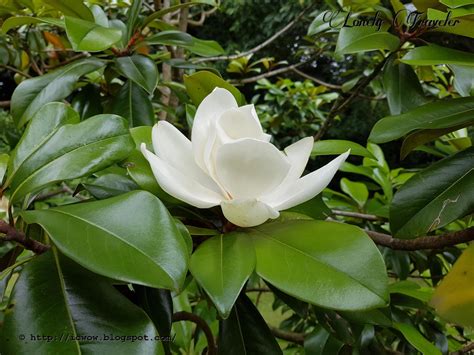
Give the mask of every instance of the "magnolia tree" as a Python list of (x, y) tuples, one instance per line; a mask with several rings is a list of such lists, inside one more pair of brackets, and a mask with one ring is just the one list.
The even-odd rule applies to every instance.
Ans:
[[(0, 188), (0, 354), (205, 354), (428, 354), (467, 353), (474, 348), (474, 295), (473, 250), (474, 156), (469, 129), (474, 121), (474, 56), (470, 51), (473, 36), (473, 1), (359, 1), (293, 2), (281, 6), (286, 23), (256, 46), (232, 55), (215, 41), (193, 37), (206, 22), (248, 6), (268, 11), (268, 4), (201, 1), (98, 1), (40, 0), (1, 2), (0, 15), (3, 20), (0, 44), (2, 77), (15, 90), (3, 89), (1, 123)], [(360, 126), (375, 114), (368, 139), (363, 134), (355, 141), (341, 139), (336, 132), (352, 130), (343, 124), (353, 115)], [(288, 58), (263, 56), (276, 42), (304, 40)], [(386, 146), (401, 153), (395, 159), (385, 159)]]

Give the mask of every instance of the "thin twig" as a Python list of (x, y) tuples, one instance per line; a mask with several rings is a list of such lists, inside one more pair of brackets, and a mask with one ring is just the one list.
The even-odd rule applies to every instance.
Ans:
[(301, 18), (305, 14), (309, 7), (307, 7), (299, 13), (294, 19), (281, 29), (273, 35), (266, 40), (255, 47), (247, 51), (241, 53), (230, 55), (219, 56), (203, 58), (198, 58), (194, 60), (194, 63), (213, 61), (232, 60), (247, 56), (256, 52), (267, 46), (294, 26)]
[(0, 237), (0, 241), (13, 241), (18, 243), (22, 245), (25, 249), (30, 250), (37, 254), (41, 254), (45, 252), (50, 249), (50, 246), (42, 243), (36, 240), (26, 237), (25, 234), (17, 230), (4, 221), (0, 220), (0, 233), (5, 234), (5, 237)]
[(57, 68), (63, 66), (81, 58), (88, 57), (90, 56), (90, 54), (85, 52), (83, 52), (69, 58), (57, 64), (53, 65), (45, 65), (44, 68), (49, 70)]
[(269, 288), (263, 287), (252, 287), (245, 289), (245, 292), (272, 292)]
[(204, 333), (208, 344), (208, 349), (207, 351), (208, 355), (217, 355), (217, 350), (214, 338), (211, 330), (207, 323), (200, 317), (194, 314), (189, 312), (182, 311), (173, 314), (172, 320), (173, 322), (184, 321), (190, 321), (196, 324), (196, 326), (200, 328)]
[(474, 342), (471, 342), (459, 350), (454, 352), (449, 353), (452, 355), (453, 355), (474, 354)]
[(301, 345), (305, 344), (304, 343), (305, 334), (287, 331), (285, 331), (275, 327), (270, 327), (270, 329), (273, 335), (278, 338), (281, 339), (294, 343)]
[(354, 212), (338, 210), (332, 210), (332, 213), (335, 215), (358, 218), (371, 221), (377, 221), (386, 220), (382, 217), (376, 216), (376, 215)]
[(28, 74), (11, 66), (2, 64), (0, 64), (0, 68), (3, 68), (11, 71), (23, 76), (27, 78), (31, 78), (32, 77)]
[(0, 108), (9, 108), (11, 104), (11, 101), (0, 101)]
[(262, 79), (270, 77), (290, 71), (294, 69), (307, 63), (306, 61), (305, 61), (288, 66), (273, 70), (256, 76), (251, 77), (238, 80), (235, 80), (229, 81), (233, 84), (243, 84), (252, 83)]
[(395, 250), (402, 250), (411, 251), (431, 249), (441, 249), (447, 247), (469, 242), (474, 240), (474, 226), (465, 230), (457, 231), (435, 236), (425, 236), (412, 239), (404, 239), (394, 238), (390, 235), (368, 230), (364, 230), (376, 244), (388, 247)]

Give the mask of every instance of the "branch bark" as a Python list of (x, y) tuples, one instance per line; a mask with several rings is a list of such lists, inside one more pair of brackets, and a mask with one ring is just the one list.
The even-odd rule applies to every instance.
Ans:
[(305, 336), (304, 334), (295, 332), (285, 331), (275, 327), (270, 327), (270, 329), (274, 336), (280, 339), (281, 339), (294, 343), (301, 345), (303, 345)]
[(37, 254), (41, 254), (45, 252), (50, 249), (50, 246), (39, 242), (39, 241), (26, 237), (25, 234), (17, 230), (4, 221), (0, 220), (0, 233), (5, 234), (5, 237), (0, 237), (0, 241), (14, 241), (22, 245), (25, 249), (30, 250)]
[(232, 80), (231, 83), (234, 84), (243, 84), (252, 83), (262, 79), (277, 75), (294, 69), (307, 63), (306, 61), (298, 63), (285, 67), (273, 70), (259, 75), (239, 80)]
[(332, 210), (332, 214), (342, 216), (349, 217), (358, 218), (371, 221), (380, 221), (384, 220), (384, 218), (374, 215), (348, 211), (336, 210)]
[(204, 333), (208, 344), (208, 352), (207, 350), (208, 355), (217, 355), (217, 350), (212, 332), (210, 328), (206, 322), (200, 317), (194, 314), (189, 312), (182, 311), (174, 314), (173, 313), (172, 322), (185, 321), (190, 321), (196, 324), (196, 326), (200, 328)]
[(299, 21), (309, 8), (307, 7), (301, 11), (293, 20), (266, 40), (255, 47), (247, 51), (241, 53), (230, 55), (218, 56), (214, 57), (200, 58), (194, 60), (194, 63), (213, 61), (230, 60), (241, 58), (254, 53), (269, 45), (286, 32), (294, 26)]
[(376, 244), (388, 247), (395, 250), (400, 250), (411, 251), (431, 249), (441, 249), (447, 247), (454, 246), (458, 244), (467, 243), (474, 240), (474, 227), (472, 227), (467, 229), (436, 236), (425, 236), (412, 239), (404, 239), (394, 238), (390, 235), (368, 230), (364, 230)]

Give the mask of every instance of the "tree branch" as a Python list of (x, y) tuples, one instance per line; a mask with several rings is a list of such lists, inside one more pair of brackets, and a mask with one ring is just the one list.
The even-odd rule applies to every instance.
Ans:
[(474, 342), (468, 344), (459, 350), (451, 353), (451, 355), (458, 355), (469, 354), (474, 351)]
[(294, 26), (301, 18), (310, 7), (307, 7), (301, 11), (294, 19), (281, 29), (273, 35), (263, 42), (255, 47), (247, 51), (241, 53), (230, 55), (202, 58), (198, 58), (194, 60), (194, 63), (198, 63), (203, 62), (212, 61), (231, 60), (240, 58), (254, 53), (260, 50), (268, 45), (274, 41)]
[(27, 78), (31, 78), (32, 77), (28, 74), (11, 66), (2, 64), (0, 64), (0, 68), (3, 68), (11, 71), (23, 76)]
[(349, 217), (358, 218), (371, 221), (378, 221), (385, 220), (384, 218), (374, 215), (355, 212), (346, 211), (338, 210), (332, 210), (332, 214), (342, 216)]
[(474, 240), (474, 227), (472, 227), (467, 229), (448, 233), (436, 236), (425, 236), (412, 239), (404, 239), (394, 238), (387, 234), (366, 230), (365, 231), (376, 244), (388, 247), (395, 250), (402, 250), (411, 251), (431, 249), (441, 249), (445, 247), (454, 246), (458, 244), (466, 243)]
[(17, 230), (4, 221), (0, 220), (0, 233), (5, 234), (5, 237), (0, 237), (0, 241), (14, 241), (22, 245), (25, 249), (30, 250), (37, 254), (41, 254), (47, 251), (51, 246), (43, 244), (36, 240), (26, 237), (25, 234)]
[(287, 331), (282, 330), (278, 328), (270, 326), (270, 329), (274, 336), (280, 339), (281, 339), (294, 343), (301, 345), (305, 344), (304, 343), (305, 334)]
[(208, 352), (207, 350), (208, 355), (217, 355), (217, 350), (214, 338), (211, 330), (207, 323), (200, 317), (194, 314), (189, 312), (182, 311), (173, 314), (172, 320), (173, 322), (184, 321), (190, 321), (196, 324), (197, 327), (201, 329), (204, 333), (208, 344)]
[(302, 62), (285, 67), (284, 67), (267, 72), (259, 75), (239, 80), (234, 80), (230, 81), (231, 83), (236, 84), (243, 84), (252, 83), (262, 79), (280, 74), (294, 69), (307, 63), (306, 61)]
[(333, 106), (326, 119), (320, 129), (314, 137), (314, 140), (317, 141), (321, 139), (327, 131), (332, 124), (334, 120), (338, 113), (351, 103), (362, 91), (382, 70), (386, 63), (391, 57), (395, 53), (399, 50), (397, 49), (385, 57), (374, 69), (372, 73), (368, 76), (362, 79), (356, 88), (351, 93), (346, 99), (336, 100)]
[(11, 103), (11, 101), (0, 101), (0, 108), (6, 108), (10, 107)]

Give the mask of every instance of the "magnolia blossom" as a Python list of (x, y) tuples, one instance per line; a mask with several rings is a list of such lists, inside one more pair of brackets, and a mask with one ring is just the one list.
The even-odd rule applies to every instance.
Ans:
[(153, 155), (142, 142), (141, 150), (151, 167), (154, 175), (163, 190), (178, 199), (198, 208), (208, 208), (220, 205), (224, 215), (230, 222), (242, 227), (256, 226), (279, 216), (279, 211), (287, 209), (307, 201), (322, 191), (329, 183), (350, 152), (342, 154), (320, 169), (301, 177), (310, 156), (314, 141), (312, 137), (306, 137), (289, 146), (282, 152), (269, 142), (271, 136), (264, 133), (253, 105), (238, 106), (234, 97), (228, 90), (217, 88), (203, 100), (196, 112), (190, 141), (181, 132), (168, 122), (162, 120), (152, 128)]

